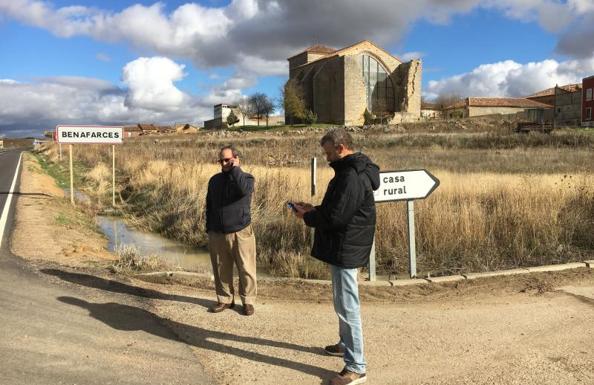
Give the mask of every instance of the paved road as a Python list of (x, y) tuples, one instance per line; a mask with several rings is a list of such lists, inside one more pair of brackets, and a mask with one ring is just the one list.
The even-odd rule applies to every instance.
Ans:
[[(10, 254), (7, 242), (1, 242), (0, 255), (0, 385), (102, 384), (211, 384), (196, 357), (187, 345), (179, 341), (170, 330), (159, 323), (152, 313), (140, 311), (137, 297), (125, 294), (116, 294), (65, 282), (53, 276), (42, 274), (17, 257)], [(0, 216), (5, 206), (19, 156), (19, 151), (7, 151), (0, 154)], [(13, 213), (11, 209), (3, 240), (7, 240)], [(113, 311), (113, 309), (137, 309), (137, 311)]]

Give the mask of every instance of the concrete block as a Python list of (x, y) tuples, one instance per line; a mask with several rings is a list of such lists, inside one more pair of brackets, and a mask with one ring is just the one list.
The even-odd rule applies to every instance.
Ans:
[(544, 272), (559, 271), (573, 269), (587, 266), (585, 262), (578, 262), (576, 263), (572, 263), (553, 265), (549, 265), (534, 267), (530, 267), (527, 269), (531, 272)]
[(464, 276), (460, 275), (454, 275), (450, 276), (434, 277), (430, 277), (426, 278), (426, 280), (432, 283), (444, 283), (451, 282), (462, 281), (466, 279)]
[(429, 283), (427, 280), (423, 279), (406, 279), (402, 280), (393, 280), (389, 281), (392, 286), (408, 286), (421, 284), (425, 284)]
[(527, 269), (525, 269), (519, 268), (521, 269), (514, 269), (497, 271), (491, 272), (478, 273), (474, 273), (462, 274), (467, 279), (488, 278), (486, 277), (505, 276), (509, 275), (526, 274), (531, 272)]

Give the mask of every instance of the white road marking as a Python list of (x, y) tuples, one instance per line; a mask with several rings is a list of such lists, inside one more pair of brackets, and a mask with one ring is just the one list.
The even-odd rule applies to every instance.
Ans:
[(10, 209), (13, 193), (17, 178), (22, 156), (22, 152), (19, 157), (19, 161), (18, 161), (11, 187), (10, 187), (0, 220), (0, 248), (1, 250), (4, 231), (8, 217), (8, 213)]

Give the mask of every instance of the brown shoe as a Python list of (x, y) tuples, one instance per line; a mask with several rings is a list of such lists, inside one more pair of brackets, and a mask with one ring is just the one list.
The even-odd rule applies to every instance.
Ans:
[(253, 315), (255, 311), (254, 306), (250, 304), (244, 304), (243, 308), (244, 312), (244, 315), (249, 316)]
[(218, 303), (209, 308), (208, 311), (212, 313), (218, 313), (230, 308), (232, 308), (234, 307), (234, 303), (233, 302), (231, 303)]
[(344, 348), (339, 344), (334, 344), (336, 345), (331, 345), (324, 347), (324, 349), (325, 353), (332, 356), (343, 357), (344, 355)]
[(367, 378), (365, 373), (361, 374), (356, 373), (350, 371), (345, 368), (336, 376), (330, 380), (330, 385), (352, 385), (361, 384), (365, 383)]

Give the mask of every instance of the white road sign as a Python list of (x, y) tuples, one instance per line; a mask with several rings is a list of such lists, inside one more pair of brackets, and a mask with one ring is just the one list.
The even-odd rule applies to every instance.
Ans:
[(61, 143), (74, 144), (121, 144), (123, 136), (123, 127), (107, 126), (94, 126), (90, 125), (86, 126), (62, 125), (57, 125), (56, 130), (57, 142)]
[(396, 171), (380, 172), (380, 186), (374, 193), (375, 201), (379, 202), (421, 199), (425, 198), (436, 189), (439, 184), (439, 180), (434, 176), (425, 170), (410, 170), (406, 171)]

